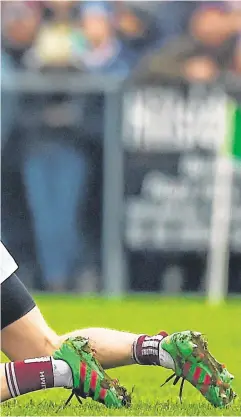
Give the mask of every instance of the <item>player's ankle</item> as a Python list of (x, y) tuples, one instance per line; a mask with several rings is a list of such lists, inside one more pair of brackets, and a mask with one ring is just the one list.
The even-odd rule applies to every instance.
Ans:
[(132, 351), (133, 360), (137, 363), (141, 365), (160, 365), (159, 354), (159, 350), (160, 344), (163, 338), (168, 334), (165, 333), (151, 336), (144, 334), (138, 336), (136, 340), (133, 344)]
[(136, 340), (133, 344), (132, 349), (132, 356), (134, 363), (142, 365), (153, 365), (162, 366), (169, 369), (174, 369), (175, 367), (173, 360), (169, 353), (162, 349), (161, 344), (162, 340), (168, 335), (164, 331), (159, 334), (154, 336), (143, 335), (139, 335)]
[(73, 378), (72, 371), (69, 365), (65, 361), (61, 360), (56, 360), (52, 358), (53, 373), (54, 379), (54, 386), (57, 387), (64, 387), (69, 388), (73, 387)]

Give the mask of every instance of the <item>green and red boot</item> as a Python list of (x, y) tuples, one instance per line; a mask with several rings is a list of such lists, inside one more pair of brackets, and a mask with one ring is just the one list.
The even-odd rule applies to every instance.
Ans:
[(69, 403), (72, 397), (75, 395), (81, 404), (79, 397), (85, 398), (90, 397), (94, 400), (103, 404), (107, 407), (119, 408), (131, 406), (131, 398), (126, 389), (119, 385), (118, 381), (110, 378), (106, 373), (94, 356), (94, 352), (90, 346), (87, 339), (80, 337), (68, 338), (53, 355), (53, 359), (65, 361), (71, 368), (73, 377), (73, 384), (72, 393), (65, 405)]
[(185, 380), (189, 381), (194, 387), (198, 389), (205, 398), (215, 407), (223, 408), (232, 403), (233, 400), (236, 396), (231, 386), (232, 381), (234, 377), (229, 373), (225, 366), (216, 361), (214, 357), (209, 353), (208, 348), (207, 341), (202, 337), (201, 333), (190, 331), (185, 331), (183, 332), (178, 332), (164, 338), (161, 344), (161, 347), (170, 354), (173, 359), (175, 366), (175, 373), (169, 377), (163, 385), (170, 380), (175, 377), (174, 384), (175, 385), (181, 377), (182, 381), (180, 391), (180, 400), (182, 396), (183, 385)]

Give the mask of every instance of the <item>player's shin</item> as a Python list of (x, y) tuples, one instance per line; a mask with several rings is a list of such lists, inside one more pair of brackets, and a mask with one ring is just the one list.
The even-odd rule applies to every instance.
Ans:
[(107, 369), (134, 364), (149, 365), (156, 364), (170, 369), (174, 369), (174, 364), (172, 359), (168, 352), (164, 351), (161, 346), (161, 342), (165, 334), (164, 332), (156, 336), (151, 337), (147, 335), (139, 335), (131, 333), (103, 328), (88, 328), (84, 329), (78, 330), (63, 336), (60, 336), (60, 344), (69, 337), (76, 337), (80, 336), (88, 339), (91, 347), (96, 353), (96, 358), (101, 364), (103, 368)]
[(88, 328), (84, 329), (80, 329), (63, 336), (60, 336), (60, 344), (64, 342), (67, 338), (72, 337), (82, 337), (88, 339), (89, 343), (91, 347), (95, 352), (96, 358), (100, 363), (104, 369), (108, 369), (123, 366), (129, 365), (133, 364), (132, 353), (132, 347), (138, 335), (126, 332), (111, 329), (103, 328)]

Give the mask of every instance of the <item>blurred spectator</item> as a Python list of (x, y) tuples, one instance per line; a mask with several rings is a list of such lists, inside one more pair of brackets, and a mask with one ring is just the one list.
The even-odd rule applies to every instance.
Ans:
[(191, 82), (209, 82), (214, 81), (219, 77), (220, 71), (218, 65), (208, 56), (204, 54), (204, 55), (195, 56), (187, 59), (184, 65), (183, 72), (184, 77), (188, 79)]
[[(74, 31), (76, 19), (75, 15), (77, 3), (72, 1), (44, 1), (40, 4), (42, 15), (42, 23), (40, 27), (34, 43), (26, 55), (25, 60), (25, 64), (33, 68), (51, 68), (72, 67), (72, 44), (74, 35)], [(85, 43), (82, 36), (83, 46)]]
[(47, 290), (62, 290), (73, 285), (72, 281), (77, 269), (84, 260), (85, 241), (83, 230), (83, 209), (86, 203), (87, 177), (89, 169), (88, 160), (84, 151), (76, 150), (68, 141), (69, 132), (63, 132), (49, 128), (45, 133), (45, 138), (41, 137), (41, 132), (34, 132), (34, 137), (27, 136), (27, 143), (23, 157), (23, 176), (28, 202), (31, 210), (37, 255)]
[(197, 6), (196, 10), (191, 19), (190, 24), (190, 29), (192, 36), (201, 44), (203, 51), (196, 57), (192, 57), (186, 61), (184, 72), (188, 79), (195, 79), (201, 81), (214, 81), (219, 74), (220, 70), (227, 68), (240, 72), (241, 48), (241, 3), (237, 1), (228, 1), (206, 2)]
[(80, 42), (80, 49), (76, 47), (74, 51), (76, 62), (84, 63), (84, 68), (90, 72), (115, 73), (120, 75), (127, 76), (133, 66), (136, 62), (136, 54), (118, 38), (116, 30), (114, 26), (114, 12), (111, 2), (86, 1), (81, 3), (80, 4), (81, 29), (80, 36), (84, 36), (86, 40), (86, 48), (82, 49), (82, 42)]
[(115, 1), (117, 12), (117, 26), (121, 35), (124, 35), (124, 40), (135, 41), (131, 44), (136, 48), (140, 43), (142, 47), (142, 52), (150, 52), (154, 49), (159, 48), (172, 40), (185, 33), (186, 29), (192, 13), (196, 7), (196, 2), (190, 1), (132, 1)]
[[(41, 22), (41, 13), (40, 8), (32, 5), (32, 2), (24, 1), (9, 1), (5, 2), (2, 2), (2, 26), (1, 30), (2, 36), (2, 45), (7, 52), (12, 56), (16, 65), (20, 65), (24, 54), (31, 46), (39, 29), (39, 26)], [(40, 2), (36, 2), (37, 5)]]
[(209, 1), (199, 6), (193, 16), (191, 22), (191, 29), (192, 33), (199, 41), (208, 46), (219, 47), (230, 37), (238, 35), (241, 31), (241, 8), (239, 2), (226, 0), (228, 1), (209, 2)]

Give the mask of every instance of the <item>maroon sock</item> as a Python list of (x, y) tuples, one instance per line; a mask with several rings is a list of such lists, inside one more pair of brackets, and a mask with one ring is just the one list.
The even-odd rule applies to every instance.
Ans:
[(132, 351), (132, 355), (135, 362), (141, 365), (160, 365), (159, 350), (160, 344), (164, 337), (168, 335), (166, 332), (161, 332), (157, 335), (153, 336), (143, 335), (139, 336), (133, 344)]
[(52, 361), (51, 357), (41, 357), (43, 358), (28, 359), (24, 361), (5, 363), (5, 373), (9, 391), (12, 397), (16, 397), (23, 394), (43, 389), (52, 388), (54, 385), (54, 379)]

